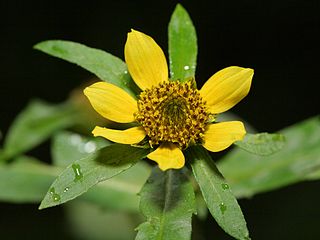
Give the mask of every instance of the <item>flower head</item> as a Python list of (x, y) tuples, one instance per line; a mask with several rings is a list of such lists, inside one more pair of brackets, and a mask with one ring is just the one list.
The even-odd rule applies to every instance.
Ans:
[(182, 150), (193, 144), (201, 144), (210, 151), (217, 152), (226, 149), (234, 142), (242, 139), (246, 133), (243, 123), (239, 121), (231, 121), (218, 123), (214, 121), (216, 115), (230, 109), (245, 97), (249, 91), (253, 75), (252, 69), (233, 66), (220, 70), (209, 79), (200, 90), (196, 89), (192, 81), (188, 81), (184, 83), (177, 81), (170, 81), (166, 59), (162, 50), (152, 38), (140, 32), (133, 30), (129, 34), (125, 47), (125, 59), (131, 76), (142, 91), (136, 100), (120, 88), (109, 83), (99, 82), (87, 87), (84, 91), (94, 109), (104, 117), (115, 122), (124, 123), (136, 122), (137, 126), (122, 130), (111, 129), (97, 126), (93, 131), (94, 136), (101, 136), (118, 143), (127, 144), (137, 144), (146, 139), (153, 150), (148, 156), (149, 159), (156, 161), (162, 170), (183, 168), (185, 160)]

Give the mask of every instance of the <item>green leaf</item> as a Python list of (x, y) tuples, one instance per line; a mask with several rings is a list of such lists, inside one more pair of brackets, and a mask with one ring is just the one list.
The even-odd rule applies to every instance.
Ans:
[[(56, 177), (61, 172), (61, 168), (50, 166), (30, 157), (23, 156), (16, 159), (13, 163), (0, 165), (0, 201), (3, 201), (17, 203), (37, 203), (41, 201), (46, 193), (49, 187)], [(151, 170), (149, 166), (141, 161), (128, 170), (106, 181), (99, 183), (79, 198), (97, 206), (115, 210), (121, 210), (131, 212), (138, 212), (139, 204), (139, 198), (137, 194), (140, 190), (150, 174)]]
[(40, 201), (55, 177), (59, 173), (59, 169), (50, 166), (46, 164), (44, 164), (33, 158), (24, 156), (16, 158), (13, 163), (9, 164), (4, 164), (0, 165), (0, 200), (3, 201), (15, 203), (23, 203), (36, 202)]
[(85, 137), (79, 134), (65, 131), (66, 132), (60, 132), (53, 137), (52, 145), (51, 149), (52, 157), (53, 161), (56, 166), (65, 167), (69, 165), (75, 161), (85, 157), (97, 150), (103, 147), (107, 146), (112, 143), (100, 137)]
[(40, 42), (33, 47), (38, 50), (39, 50), (48, 54), (78, 65), (94, 74), (99, 78), (104, 81), (111, 83), (121, 88), (126, 91), (130, 94), (135, 97), (139, 91), (137, 87), (132, 80), (129, 74), (125, 63), (120, 59), (108, 53), (98, 49), (91, 48), (81, 44), (69, 41), (59, 40), (50, 40), (48, 41)]
[(162, 171), (157, 168), (154, 168), (150, 177), (141, 191), (140, 210), (148, 220), (137, 228), (139, 231), (137, 235), (136, 240), (154, 239), (161, 240), (191, 239), (191, 219), (192, 215), (195, 211), (195, 196), (193, 190), (192, 184), (181, 170), (174, 170)]
[(212, 215), (220, 226), (230, 235), (237, 239), (249, 239), (249, 235), (245, 220), (240, 207), (238, 204), (236, 199), (232, 193), (230, 188), (214, 163), (207, 151), (200, 146), (194, 146), (188, 148), (186, 152), (187, 158), (191, 165), (195, 178), (198, 183), (209, 210)]
[(99, 150), (85, 158), (75, 161), (64, 170), (53, 183), (40, 205), (39, 209), (41, 209), (53, 206), (58, 205), (71, 200), (82, 194), (99, 182), (109, 179), (132, 167), (137, 161), (145, 157), (149, 153), (149, 149), (131, 147), (130, 145), (114, 144)]
[(182, 82), (194, 78), (195, 74), (196, 67), (197, 51), (197, 38), (195, 29), (191, 20), (186, 10), (178, 3), (171, 17), (168, 28), (169, 48), (170, 76), (172, 80), (179, 80)]
[(320, 124), (319, 117), (314, 117), (284, 129), (280, 133), (284, 135), (286, 139), (286, 144), (282, 150), (269, 156), (259, 156), (251, 154), (241, 149), (236, 149), (226, 156), (219, 162), (218, 166), (221, 171), (228, 180), (232, 187), (234, 192), (237, 197), (249, 197), (258, 193), (268, 191), (295, 183), (300, 181), (312, 179), (317, 179), (317, 173), (320, 167)]
[(246, 134), (245, 138), (241, 141), (234, 142), (236, 143), (234, 144), (245, 150), (252, 153), (259, 155), (269, 155), (279, 151), (280, 150), (284, 147), (285, 143), (285, 138), (284, 136), (280, 134), (259, 133), (257, 134)]
[(77, 115), (75, 109), (68, 104), (62, 104), (56, 105), (50, 104), (37, 100), (33, 100), (17, 117), (10, 128), (6, 137), (4, 145), (4, 152), (6, 159), (8, 159), (18, 155), (31, 149), (45, 140), (51, 135), (58, 130), (67, 128), (75, 124), (77, 120)]
[[(147, 164), (145, 164), (141, 161), (129, 170), (97, 185), (89, 190), (86, 194), (82, 195), (82, 198), (91, 202), (96, 203), (100, 206), (103, 206), (114, 209), (119, 209), (131, 211), (137, 211), (139, 200), (137, 195), (149, 175), (151, 171)], [(65, 167), (77, 160), (86, 157), (96, 150), (111, 144), (111, 142), (99, 137), (85, 137), (77, 133), (65, 132), (61, 132), (53, 137), (52, 154), (54, 163), (59, 166)]]

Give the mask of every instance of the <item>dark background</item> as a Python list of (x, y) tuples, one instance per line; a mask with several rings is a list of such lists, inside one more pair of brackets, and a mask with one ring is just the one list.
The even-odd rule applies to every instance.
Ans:
[[(233, 1), (214, 0), (212, 1), (180, 1), (190, 14), (197, 30), (199, 49), (196, 79), (200, 86), (216, 71), (231, 65), (255, 68), (255, 74), (251, 91), (248, 97), (232, 110), (248, 121), (260, 131), (273, 132), (319, 113), (319, 87), (320, 1), (298, 0), (272, 0), (264, 1), (242, 0)], [(48, 56), (32, 49), (33, 45), (46, 39), (62, 39), (74, 41), (105, 50), (123, 59), (123, 49), (127, 32), (132, 28), (142, 31), (153, 37), (167, 53), (167, 24), (177, 1), (68, 1), (0, 1), (0, 42), (0, 102), (1, 106), (0, 129), (4, 135), (15, 116), (27, 103), (30, 99), (36, 97), (52, 102), (59, 102), (65, 100), (71, 90), (89, 78), (90, 74), (76, 66)], [(320, 201), (320, 182), (302, 183), (269, 193), (261, 194), (249, 200), (240, 200), (253, 239), (320, 239), (320, 209), (317, 205)], [(36, 205), (17, 205), (2, 203), (0, 207), (0, 239), (72, 239), (64, 225), (62, 207), (39, 212)], [(206, 239), (231, 239), (216, 226), (213, 220), (209, 220), (203, 230), (206, 234)], [(40, 157), (46, 157), (47, 145), (34, 153)]]

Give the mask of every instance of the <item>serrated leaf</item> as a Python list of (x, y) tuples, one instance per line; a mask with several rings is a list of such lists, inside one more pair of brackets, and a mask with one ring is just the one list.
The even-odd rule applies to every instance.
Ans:
[(4, 145), (4, 154), (7, 159), (18, 155), (31, 149), (45, 140), (55, 132), (61, 129), (67, 128), (73, 125), (77, 122), (77, 114), (75, 109), (70, 104), (59, 104), (57, 105), (49, 104), (39, 100), (32, 100), (27, 106), (16, 118), (10, 128), (6, 137)]
[(103, 147), (107, 146), (111, 144), (108, 140), (98, 137), (86, 137), (82, 135), (75, 133), (64, 131), (65, 132), (60, 132), (53, 137), (52, 142), (51, 153), (53, 162), (56, 166), (65, 167), (69, 165), (73, 162), (80, 159), (85, 157), (97, 150)]
[(285, 143), (285, 137), (281, 134), (257, 133), (259, 134), (246, 134), (245, 138), (241, 141), (234, 142), (236, 143), (234, 144), (245, 150), (252, 153), (259, 155), (269, 155), (279, 151), (280, 150), (284, 147)]
[(219, 162), (218, 167), (232, 186), (234, 192), (237, 197), (249, 197), (258, 193), (268, 191), (295, 183), (301, 181), (311, 179), (317, 179), (317, 173), (320, 168), (320, 124), (319, 117), (314, 117), (284, 129), (280, 133), (284, 135), (286, 139), (286, 143), (282, 150), (269, 156), (258, 156), (247, 152), (241, 149), (236, 149), (227, 155)]
[(145, 157), (149, 153), (149, 149), (131, 147), (130, 145), (114, 144), (99, 150), (87, 157), (74, 162), (63, 171), (53, 183), (40, 205), (39, 209), (55, 206), (71, 200), (84, 193), (99, 182), (109, 179), (132, 167), (137, 161)]
[(186, 10), (178, 3), (171, 17), (168, 28), (168, 36), (170, 71), (170, 75), (172, 80), (178, 80), (182, 82), (192, 79), (195, 75), (197, 55), (197, 38), (195, 29), (191, 20)]
[(59, 40), (50, 40), (42, 42), (35, 45), (34, 48), (48, 54), (78, 65), (94, 74), (99, 78), (104, 81), (111, 83), (121, 88), (126, 91), (130, 94), (135, 97), (139, 90), (132, 80), (129, 74), (125, 63), (120, 59), (106, 52), (101, 50), (88, 47), (82, 44), (77, 43), (69, 41)]
[(249, 234), (244, 217), (236, 199), (232, 193), (230, 188), (226, 181), (216, 167), (208, 152), (200, 146), (195, 146), (187, 148), (186, 152), (186, 156), (191, 165), (195, 178), (198, 183), (205, 201), (210, 212), (220, 226), (222, 228), (230, 235), (237, 239), (249, 239)]
[(195, 211), (195, 198), (191, 182), (190, 182), (181, 170), (173, 170), (161, 171), (156, 166), (153, 170), (151, 175), (141, 191), (140, 209), (147, 219), (147, 221), (138, 227), (139, 231), (135, 240), (145, 240), (149, 239), (166, 240), (183, 240), (191, 238), (191, 219), (192, 215)]

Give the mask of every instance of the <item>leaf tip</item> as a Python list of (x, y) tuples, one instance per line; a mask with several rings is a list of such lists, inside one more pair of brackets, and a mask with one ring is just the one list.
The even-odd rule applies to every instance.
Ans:
[(43, 41), (38, 43), (35, 44), (35, 46), (34, 44), (32, 48), (36, 50), (40, 50), (41, 51), (43, 47), (43, 45), (48, 41)]
[(44, 206), (43, 201), (42, 201), (39, 206), (38, 209), (38, 210), (42, 210), (48, 207)]

